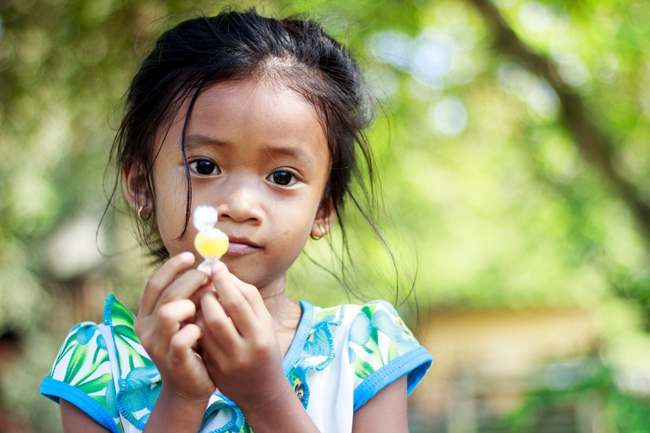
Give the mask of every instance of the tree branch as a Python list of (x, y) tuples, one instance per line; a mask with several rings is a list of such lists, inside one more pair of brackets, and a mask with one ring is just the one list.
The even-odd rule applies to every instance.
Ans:
[(614, 143), (611, 137), (599, 127), (594, 115), (586, 108), (582, 98), (562, 80), (554, 62), (542, 54), (533, 52), (516, 34), (504, 19), (495, 5), (490, 0), (469, 0), (481, 13), (487, 25), (491, 27), (495, 38), (494, 49), (499, 52), (515, 58), (528, 70), (546, 80), (558, 95), (560, 102), (560, 123), (569, 132), (585, 160), (599, 170), (632, 212), (644, 236), (648, 250), (650, 250), (650, 203), (644, 198), (635, 185), (626, 179), (614, 165)]

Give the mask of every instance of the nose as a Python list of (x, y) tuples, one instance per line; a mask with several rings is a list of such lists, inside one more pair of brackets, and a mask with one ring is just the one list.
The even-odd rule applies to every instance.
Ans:
[(264, 221), (264, 214), (262, 208), (262, 196), (261, 192), (253, 182), (240, 179), (230, 183), (221, 185), (222, 201), (217, 207), (220, 220), (227, 219), (237, 222), (247, 222), (259, 225)]

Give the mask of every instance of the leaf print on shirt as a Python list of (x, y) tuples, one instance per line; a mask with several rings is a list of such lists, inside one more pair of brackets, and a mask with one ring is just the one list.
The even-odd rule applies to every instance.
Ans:
[[(103, 395), (103, 391), (106, 385), (111, 379), (110, 371), (102, 372), (99, 366), (108, 361), (108, 353), (105, 347), (105, 342), (96, 325), (89, 323), (84, 323), (77, 326), (71, 331), (65, 347), (59, 360), (63, 359), (66, 354), (72, 351), (71, 357), (68, 361), (67, 367), (63, 381), (79, 389), (85, 393), (90, 395), (100, 393)], [(72, 336), (74, 330), (74, 338)]]
[(383, 333), (388, 336), (391, 342), (395, 343), (400, 353), (404, 353), (420, 345), (419, 344), (411, 332), (406, 326), (401, 318), (396, 315), (390, 315), (386, 310), (379, 310), (374, 313), (371, 321), (373, 328)]
[(292, 369), (290, 373), (290, 382), (292, 386), (295, 393), (305, 408), (306, 406), (305, 400), (308, 400), (305, 385), (304, 378), (299, 375), (296, 369)]
[(119, 383), (116, 398), (118, 410), (123, 417), (142, 431), (161, 390), (161, 382), (159, 372), (142, 346), (133, 328), (135, 317), (132, 313), (111, 295), (107, 300), (105, 308), (105, 323), (111, 327), (113, 335), (120, 374)]
[(82, 345), (88, 344), (94, 335), (96, 330), (96, 326), (90, 325), (84, 325), (79, 327), (75, 335), (76, 340)]
[(332, 341), (332, 337), (327, 320), (334, 316), (327, 316), (325, 320), (319, 323), (313, 328), (311, 329), (303, 350), (308, 354), (315, 357), (325, 356), (327, 360), (323, 362), (328, 362), (333, 355), (333, 351), (331, 349)]
[(84, 322), (72, 327), (53, 365), (48, 377), (56, 381), (70, 385), (99, 403), (110, 415), (114, 419), (118, 417), (115, 399), (115, 389), (106, 342), (97, 325), (90, 322)]
[(341, 325), (345, 308), (345, 306), (322, 309), (317, 310), (314, 315), (314, 320), (301, 352), (300, 359), (289, 372), (288, 378), (296, 394), (302, 403), (304, 408), (308, 407), (310, 392), (307, 379), (308, 371), (315, 370), (320, 371), (327, 367), (335, 357), (333, 343), (332, 328)]
[(162, 387), (158, 370), (152, 366), (146, 367), (137, 367), (128, 372), (126, 378), (120, 380), (120, 389), (117, 395), (117, 405), (121, 414), (130, 422), (140, 429), (144, 429), (146, 423), (160, 393)]
[[(115, 299), (113, 295), (110, 295), (107, 301), (105, 309), (105, 323), (112, 327), (121, 372), (122, 371), (129, 371), (138, 367), (153, 367), (153, 363), (142, 346), (133, 328), (135, 320), (135, 316), (123, 305)], [(128, 365), (129, 368), (124, 368)]]
[(357, 377), (364, 379), (401, 355), (419, 346), (418, 342), (391, 305), (382, 301), (374, 301), (365, 305), (352, 322), (349, 335), (350, 343), (348, 352), (350, 361)]

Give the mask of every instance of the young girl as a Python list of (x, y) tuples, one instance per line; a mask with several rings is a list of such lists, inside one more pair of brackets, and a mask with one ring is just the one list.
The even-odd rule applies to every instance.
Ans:
[[(357, 66), (346, 50), (310, 21), (268, 19), (253, 13), (226, 12), (213, 17), (188, 20), (163, 34), (135, 77), (128, 92), (127, 109), (112, 152), (119, 161), (127, 201), (141, 219), (144, 242), (164, 263), (147, 282), (136, 318), (111, 295), (106, 302), (103, 324), (81, 323), (72, 329), (40, 391), (60, 404), (64, 432), (368, 432), (407, 432), (406, 395), (417, 385), (431, 363), (431, 356), (419, 345), (390, 304), (378, 300), (362, 306), (345, 305), (322, 309), (305, 302), (298, 303), (285, 296), (286, 274), (309, 239), (328, 235), (350, 190), (351, 177), (358, 175), (358, 155), (371, 162), (363, 131), (369, 121), (369, 98)], [(217, 226), (229, 236), (229, 249), (208, 275), (196, 269), (199, 262), (193, 243), (196, 232), (189, 220), (194, 207), (211, 204), (220, 212)]]

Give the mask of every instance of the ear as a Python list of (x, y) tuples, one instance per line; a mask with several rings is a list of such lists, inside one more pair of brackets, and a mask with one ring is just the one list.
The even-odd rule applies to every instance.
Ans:
[(318, 210), (312, 227), (311, 234), (312, 238), (319, 239), (327, 235), (333, 226), (335, 217), (335, 210), (332, 202), (330, 198), (324, 198)]
[(126, 199), (135, 212), (139, 211), (142, 205), (142, 214), (151, 214), (153, 211), (153, 198), (149, 188), (146, 173), (141, 164), (134, 162), (124, 163), (122, 170), (124, 189)]

